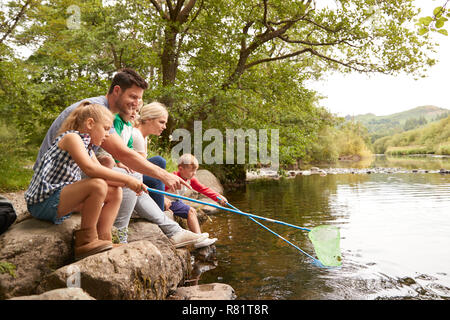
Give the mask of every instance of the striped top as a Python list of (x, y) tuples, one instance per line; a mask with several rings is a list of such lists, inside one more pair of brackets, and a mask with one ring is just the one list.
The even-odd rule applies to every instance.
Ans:
[(90, 143), (91, 139), (90, 134), (82, 134), (77, 131), (70, 130), (63, 133), (56, 138), (51, 146), (43, 156), (39, 164), (34, 173), (28, 189), (24, 194), (26, 202), (29, 205), (42, 202), (52, 195), (56, 191), (63, 188), (65, 186), (81, 180), (81, 170), (77, 164), (72, 158), (68, 152), (59, 148), (58, 145), (59, 141), (68, 133), (77, 133), (81, 138), (89, 155), (92, 156), (93, 151)]

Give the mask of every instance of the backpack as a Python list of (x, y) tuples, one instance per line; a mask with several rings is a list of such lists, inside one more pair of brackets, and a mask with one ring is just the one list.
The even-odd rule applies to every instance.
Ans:
[(2, 234), (13, 224), (17, 217), (15, 210), (12, 204), (9, 200), (2, 196), (0, 196), (0, 235)]

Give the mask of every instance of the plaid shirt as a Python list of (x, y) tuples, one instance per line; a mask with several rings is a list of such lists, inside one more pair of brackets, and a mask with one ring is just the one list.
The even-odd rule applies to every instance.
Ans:
[(77, 181), (81, 180), (81, 170), (77, 164), (72, 158), (68, 152), (59, 148), (58, 143), (66, 134), (74, 132), (80, 136), (90, 156), (93, 152), (89, 134), (82, 134), (77, 131), (72, 130), (63, 133), (56, 138), (51, 146), (42, 158), (42, 159), (35, 171), (31, 181), (29, 187), (24, 196), (26, 201), (29, 205), (42, 202), (52, 195), (56, 191), (67, 185), (72, 184)]

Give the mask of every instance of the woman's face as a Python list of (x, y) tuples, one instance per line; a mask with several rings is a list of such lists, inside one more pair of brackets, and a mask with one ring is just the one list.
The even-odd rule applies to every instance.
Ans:
[(152, 119), (147, 119), (142, 125), (146, 130), (147, 133), (153, 135), (160, 136), (162, 132), (166, 129), (166, 125), (168, 120), (168, 117), (169, 116), (165, 115), (160, 117)]

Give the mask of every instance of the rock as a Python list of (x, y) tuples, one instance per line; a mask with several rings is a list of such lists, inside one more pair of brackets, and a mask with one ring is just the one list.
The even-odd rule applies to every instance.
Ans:
[[(164, 299), (188, 278), (192, 271), (190, 250), (195, 248), (176, 249), (162, 232), (158, 226), (143, 219), (131, 219), (129, 227), (129, 244), (73, 262), (73, 232), (80, 227), (81, 215), (75, 214), (60, 225), (56, 225), (32, 218), (27, 211), (23, 194), (15, 193), (13, 197), (8, 194), (3, 194), (13, 202), (14, 208), (23, 216), (0, 237), (0, 262), (5, 262), (14, 268), (11, 273), (0, 273), (0, 299), (37, 299), (41, 300), (52, 299)], [(199, 170), (198, 178), (204, 184), (221, 193), (223, 189), (217, 179), (205, 170)], [(198, 209), (200, 223), (210, 218), (206, 214), (219, 209), (197, 204), (192, 205)], [(205, 260), (213, 260), (212, 251), (203, 254)], [(209, 199), (201, 199), (207, 202), (216, 203)], [(74, 284), (76, 288), (65, 288)], [(202, 266), (199, 270), (207, 270)]]
[[(199, 221), (201, 223), (205, 222), (208, 218), (203, 215), (213, 214), (220, 211), (220, 209), (210, 206), (189, 201), (187, 201), (183, 200), (183, 202), (192, 207), (196, 209)], [(198, 200), (206, 203), (210, 203), (216, 205), (221, 205), (209, 198), (203, 197), (198, 199)]]
[(33, 218), (14, 225), (0, 236), (0, 261), (6, 261), (16, 266), (15, 277), (9, 274), (0, 274), (0, 299), (6, 299), (18, 296), (34, 294), (37, 287), (42, 277), (67, 264), (73, 262), (73, 251), (72, 242), (74, 229), (79, 227), (81, 218), (79, 214), (74, 214), (71, 218), (66, 220), (60, 225), (55, 225), (49, 222), (41, 221)]
[[(209, 171), (205, 169), (200, 169), (202, 170), (198, 170), (195, 176), (201, 184), (202, 184), (221, 194), (223, 194), (224, 189), (222, 185), (218, 179)], [(193, 190), (187, 190), (184, 195), (186, 197), (197, 199), (203, 198), (205, 196)]]
[(96, 300), (80, 288), (64, 288), (62, 289), (57, 289), (50, 291), (44, 293), (39, 295), (24, 296), (16, 297), (9, 300)]
[(165, 299), (169, 292), (174, 289), (184, 280), (186, 263), (176, 253), (175, 248), (171, 254), (165, 251), (165, 255), (154, 245), (149, 240), (139, 240), (86, 258), (67, 266), (62, 267), (44, 278), (38, 288), (38, 292), (43, 292), (57, 288), (62, 288), (66, 286), (69, 277), (73, 276), (73, 270), (79, 270), (81, 288), (96, 299), (118, 299), (129, 300), (152, 299)]
[(216, 260), (217, 255), (216, 254), (216, 247), (214, 244), (208, 246), (197, 249), (192, 253), (194, 254), (196, 259), (202, 261), (207, 262)]
[(227, 284), (217, 283), (212, 283), (210, 284), (205, 284), (187, 287), (181, 287), (176, 290), (175, 293), (170, 296), (169, 299), (178, 300), (232, 300), (237, 299), (233, 288)]
[(218, 266), (218, 262), (217, 261), (211, 262), (206, 262), (196, 261), (193, 266), (193, 268), (190, 279), (185, 282), (189, 282), (197, 284), (200, 279), (202, 274), (210, 270), (214, 269)]
[[(129, 257), (125, 265), (124, 258), (116, 252), (122, 247), (86, 258), (74, 265), (81, 270), (90, 269), (84, 273), (88, 280), (86, 285), (96, 287), (100, 292), (93, 291), (96, 298), (119, 299), (130, 297), (137, 299), (141, 297), (163, 298), (182, 281), (189, 273), (191, 268), (189, 251), (185, 249), (175, 249), (157, 225), (142, 219), (131, 221), (129, 239), (131, 248), (125, 256)], [(67, 286), (67, 278), (71, 275), (70, 268), (73, 258), (73, 230), (78, 228), (81, 218), (79, 214), (74, 214), (71, 218), (66, 220), (60, 225), (56, 225), (35, 219), (29, 219), (12, 227), (0, 237), (0, 261), (6, 261), (16, 266), (15, 277), (7, 273), (0, 275), (0, 298), (5, 299), (21, 296), (25, 296)], [(129, 282), (124, 284), (120, 282), (123, 277), (134, 280), (135, 285), (129, 288)], [(145, 244), (133, 249), (133, 241), (147, 240)], [(153, 293), (149, 293), (146, 286), (151, 281)], [(150, 274), (145, 270), (149, 268), (157, 273)], [(136, 274), (130, 274), (131, 270), (136, 270)], [(108, 286), (116, 289), (109, 291)], [(124, 269), (125, 275), (121, 274)]]
[(224, 192), (223, 187), (220, 182), (210, 171), (203, 169), (197, 171), (196, 176), (200, 183), (204, 184), (204, 185), (209, 187), (215, 191), (221, 194)]

